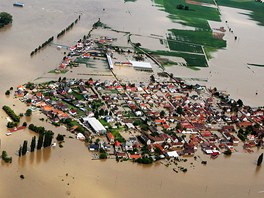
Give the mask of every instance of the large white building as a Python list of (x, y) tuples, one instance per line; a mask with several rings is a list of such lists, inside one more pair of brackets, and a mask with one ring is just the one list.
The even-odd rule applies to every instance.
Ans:
[(153, 70), (151, 64), (148, 62), (142, 62), (129, 60), (129, 61), (132, 65), (134, 68), (134, 69), (146, 71), (151, 71)]
[(109, 67), (109, 69), (113, 69), (114, 67), (111, 57), (107, 54), (106, 55)]
[(105, 128), (96, 118), (92, 117), (87, 117), (83, 118), (83, 120), (86, 125), (87, 122), (94, 131), (95, 132), (99, 134), (104, 134), (106, 133), (106, 129)]

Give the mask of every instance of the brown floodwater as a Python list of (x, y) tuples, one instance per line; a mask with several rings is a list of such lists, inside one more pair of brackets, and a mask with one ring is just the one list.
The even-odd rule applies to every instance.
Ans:
[[(10, 136), (5, 136), (7, 116), (1, 109), (0, 114), (0, 128), (1, 150), (6, 150), (9, 155), (13, 157), (12, 164), (1, 163), (0, 174), (0, 197), (82, 197), (194, 197), (264, 197), (263, 167), (256, 168), (256, 160), (263, 149), (251, 154), (244, 153), (241, 148), (229, 158), (221, 156), (214, 161), (200, 153), (201, 159), (195, 161), (190, 157), (187, 162), (181, 162), (181, 166), (188, 167), (187, 174), (173, 172), (175, 165), (165, 166), (159, 163), (149, 166), (144, 166), (128, 162), (117, 162), (113, 160), (101, 161), (91, 160), (92, 156), (85, 144), (74, 139), (66, 138), (63, 148), (56, 147), (48, 148), (32, 153), (20, 158), (15, 154), (25, 139), (30, 143), (31, 139), (35, 134), (26, 129), (15, 133)], [(57, 66), (62, 58), (64, 50), (57, 50), (55, 46), (49, 46), (39, 52), (31, 58), (29, 53), (41, 44), (51, 36), (54, 36), (76, 19), (80, 13), (82, 17), (75, 27), (62, 38), (54, 42), (70, 46), (85, 34), (87, 34), (93, 23), (99, 18), (111, 27), (144, 35), (155, 34), (165, 36), (167, 29), (181, 26), (171, 22), (164, 13), (153, 6), (151, 1), (140, 0), (135, 3), (124, 3), (120, 0), (106, 1), (85, 0), (75, 1), (66, 0), (62, 1), (50, 0), (45, 1), (25, 0), (25, 8), (15, 8), (9, 0), (1, 0), (0, 5), (1, 10), (11, 13), (14, 19), (13, 24), (0, 30), (0, 106), (6, 105), (13, 106), (16, 113), (22, 113), (26, 111), (27, 107), (16, 99), (4, 96), (4, 92), (9, 88), (38, 78), (47, 76), (47, 72)], [(218, 85), (222, 89), (227, 89), (234, 96), (244, 98), (249, 103), (259, 105), (263, 99), (263, 79), (259, 77), (263, 74), (262, 68), (251, 68), (255, 73), (246, 68), (245, 63), (250, 62), (260, 64), (262, 60), (259, 53), (254, 51), (254, 46), (259, 49), (263, 49), (263, 39), (249, 38), (249, 31), (253, 34), (263, 35), (263, 29), (257, 26), (235, 10), (223, 9), (223, 17), (227, 18), (239, 39), (238, 43), (233, 42), (231, 34), (227, 34), (229, 48), (215, 54), (215, 58), (211, 60), (211, 67), (197, 72), (187, 71), (180, 68), (170, 68), (176, 75), (212, 78), (210, 86)], [(62, 127), (57, 128), (39, 120), (43, 115), (35, 110), (31, 119), (22, 118), (22, 122), (27, 121), (50, 129), (57, 133), (65, 134), (68, 138), (71, 134)], [(258, 89), (259, 95), (253, 97), (256, 83), (262, 85)], [(208, 166), (201, 165), (201, 160), (208, 160)], [(21, 173), (25, 176), (24, 180), (20, 179)], [(60, 76), (52, 76), (56, 79)], [(194, 167), (190, 166), (192, 161)]]

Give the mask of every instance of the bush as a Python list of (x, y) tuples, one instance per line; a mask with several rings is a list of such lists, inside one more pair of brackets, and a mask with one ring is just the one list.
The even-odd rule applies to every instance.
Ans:
[(28, 117), (32, 115), (32, 110), (31, 109), (27, 109), (26, 114), (25, 112), (25, 116), (29, 116)]
[(10, 90), (7, 90), (5, 93), (5, 95), (9, 96), (10, 94)]
[(8, 14), (10, 13), (5, 12), (1, 12), (0, 15), (0, 24), (3, 24), (3, 26), (8, 24), (13, 22), (11, 21), (13, 20), (12, 17), (12, 15)]
[(231, 155), (232, 153), (230, 149), (227, 150), (223, 152), (225, 153), (223, 154), (227, 155)]
[(60, 125), (60, 123), (54, 122), (52, 122), (53, 125), (57, 127), (61, 126)]
[(148, 157), (143, 157), (145, 158), (140, 158), (136, 160), (136, 162), (144, 164), (149, 164), (153, 163), (153, 159), (150, 157), (146, 158)]
[(12, 163), (12, 157), (8, 157), (7, 152), (6, 151), (2, 151), (2, 160), (3, 160), (7, 163)]
[(12, 128), (17, 127), (17, 123), (15, 122), (8, 122), (7, 124), (7, 128)]
[(64, 135), (58, 134), (56, 138), (57, 141), (64, 141)]
[(105, 153), (101, 153), (99, 156), (100, 159), (107, 159), (107, 154)]

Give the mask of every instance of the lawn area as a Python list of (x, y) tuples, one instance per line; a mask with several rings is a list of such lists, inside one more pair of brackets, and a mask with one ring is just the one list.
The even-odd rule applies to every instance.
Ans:
[(264, 3), (257, 2), (254, 0), (219, 0), (217, 1), (218, 5), (230, 7), (242, 9), (247, 10), (253, 11), (252, 12), (252, 13), (248, 15), (252, 18), (251, 19), (258, 22), (258, 25), (264, 26), (264, 13), (263, 15), (264, 7)]
[(80, 94), (75, 91), (72, 92), (72, 93), (74, 97), (78, 100), (83, 100), (84, 99), (82, 94)]
[(125, 140), (121, 135), (120, 132), (124, 130), (124, 128), (122, 127), (113, 128), (112, 126), (103, 119), (99, 119), (100, 123), (104, 126), (107, 126), (108, 127), (108, 131), (112, 133), (115, 139), (116, 140), (122, 143), (126, 141)]
[(63, 100), (61, 102), (69, 108), (67, 109), (73, 109), (77, 111), (78, 116), (84, 116), (85, 114), (85, 112), (84, 112), (78, 108), (71, 104)]
[(68, 126), (68, 128), (72, 128), (73, 126), (77, 126), (79, 127), (75, 130), (82, 133), (84, 133), (86, 131), (88, 131), (81, 125), (80, 124), (80, 123), (75, 120), (69, 119), (69, 122), (62, 122)]
[(134, 113), (131, 111), (123, 111), (122, 114), (124, 117), (129, 117), (127, 118), (136, 117)]
[(99, 119), (100, 123), (104, 126), (107, 126), (108, 128), (112, 126), (111, 125), (103, 119), (101, 119), (103, 118)]
[(90, 62), (90, 59), (78, 57), (73, 61), (76, 63), (81, 64), (85, 64), (87, 67)]
[(123, 127), (119, 127), (119, 128), (112, 129), (114, 128), (110, 129), (109, 128), (109, 132), (111, 132), (115, 138), (115, 140), (120, 141), (118, 142), (122, 143), (126, 142), (124, 138), (122, 137), (120, 133), (123, 129)]

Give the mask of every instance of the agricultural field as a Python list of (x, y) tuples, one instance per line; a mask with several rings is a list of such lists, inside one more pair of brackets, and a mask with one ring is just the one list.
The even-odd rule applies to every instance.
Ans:
[(214, 21), (221, 22), (220, 14), (213, 0), (200, 0), (196, 1), (188, 0), (155, 0), (156, 5), (162, 10), (169, 13), (169, 18), (176, 22), (186, 26), (193, 27), (195, 30), (173, 29), (169, 29), (168, 32), (167, 40), (170, 51), (169, 52), (161, 51), (156, 51), (152, 53), (159, 55), (174, 56), (184, 58), (188, 67), (208, 67), (207, 59), (211, 57), (211, 53), (226, 47), (226, 41), (222, 39), (216, 38), (213, 35), (213, 31), (209, 25), (208, 21)]
[[(207, 21), (209, 20), (216, 21), (221, 21), (219, 11), (215, 8), (204, 6), (200, 4), (186, 3), (186, 1), (182, 0), (155, 0), (155, 2), (159, 7), (163, 7), (165, 12), (170, 13), (169, 17), (174, 20), (184, 25), (194, 27), (197, 29), (210, 30), (210, 27)], [(188, 6), (188, 9), (177, 9), (178, 4), (179, 5)], [(194, 1), (190, 1), (188, 2), (192, 2)]]
[(165, 56), (169, 58), (170, 56), (173, 57), (180, 57), (184, 59), (185, 59), (187, 65), (185, 66), (190, 67), (208, 67), (208, 62), (207, 64), (206, 56), (203, 54), (193, 54), (180, 52), (172, 51), (148, 51), (154, 55), (161, 56)]
[(223, 6), (231, 7), (241, 9), (252, 11), (252, 13), (248, 14), (250, 18), (258, 23), (258, 25), (264, 26), (264, 16), (263, 12), (264, 8), (264, 3), (258, 2), (254, 0), (218, 0), (217, 3), (218, 5)]

